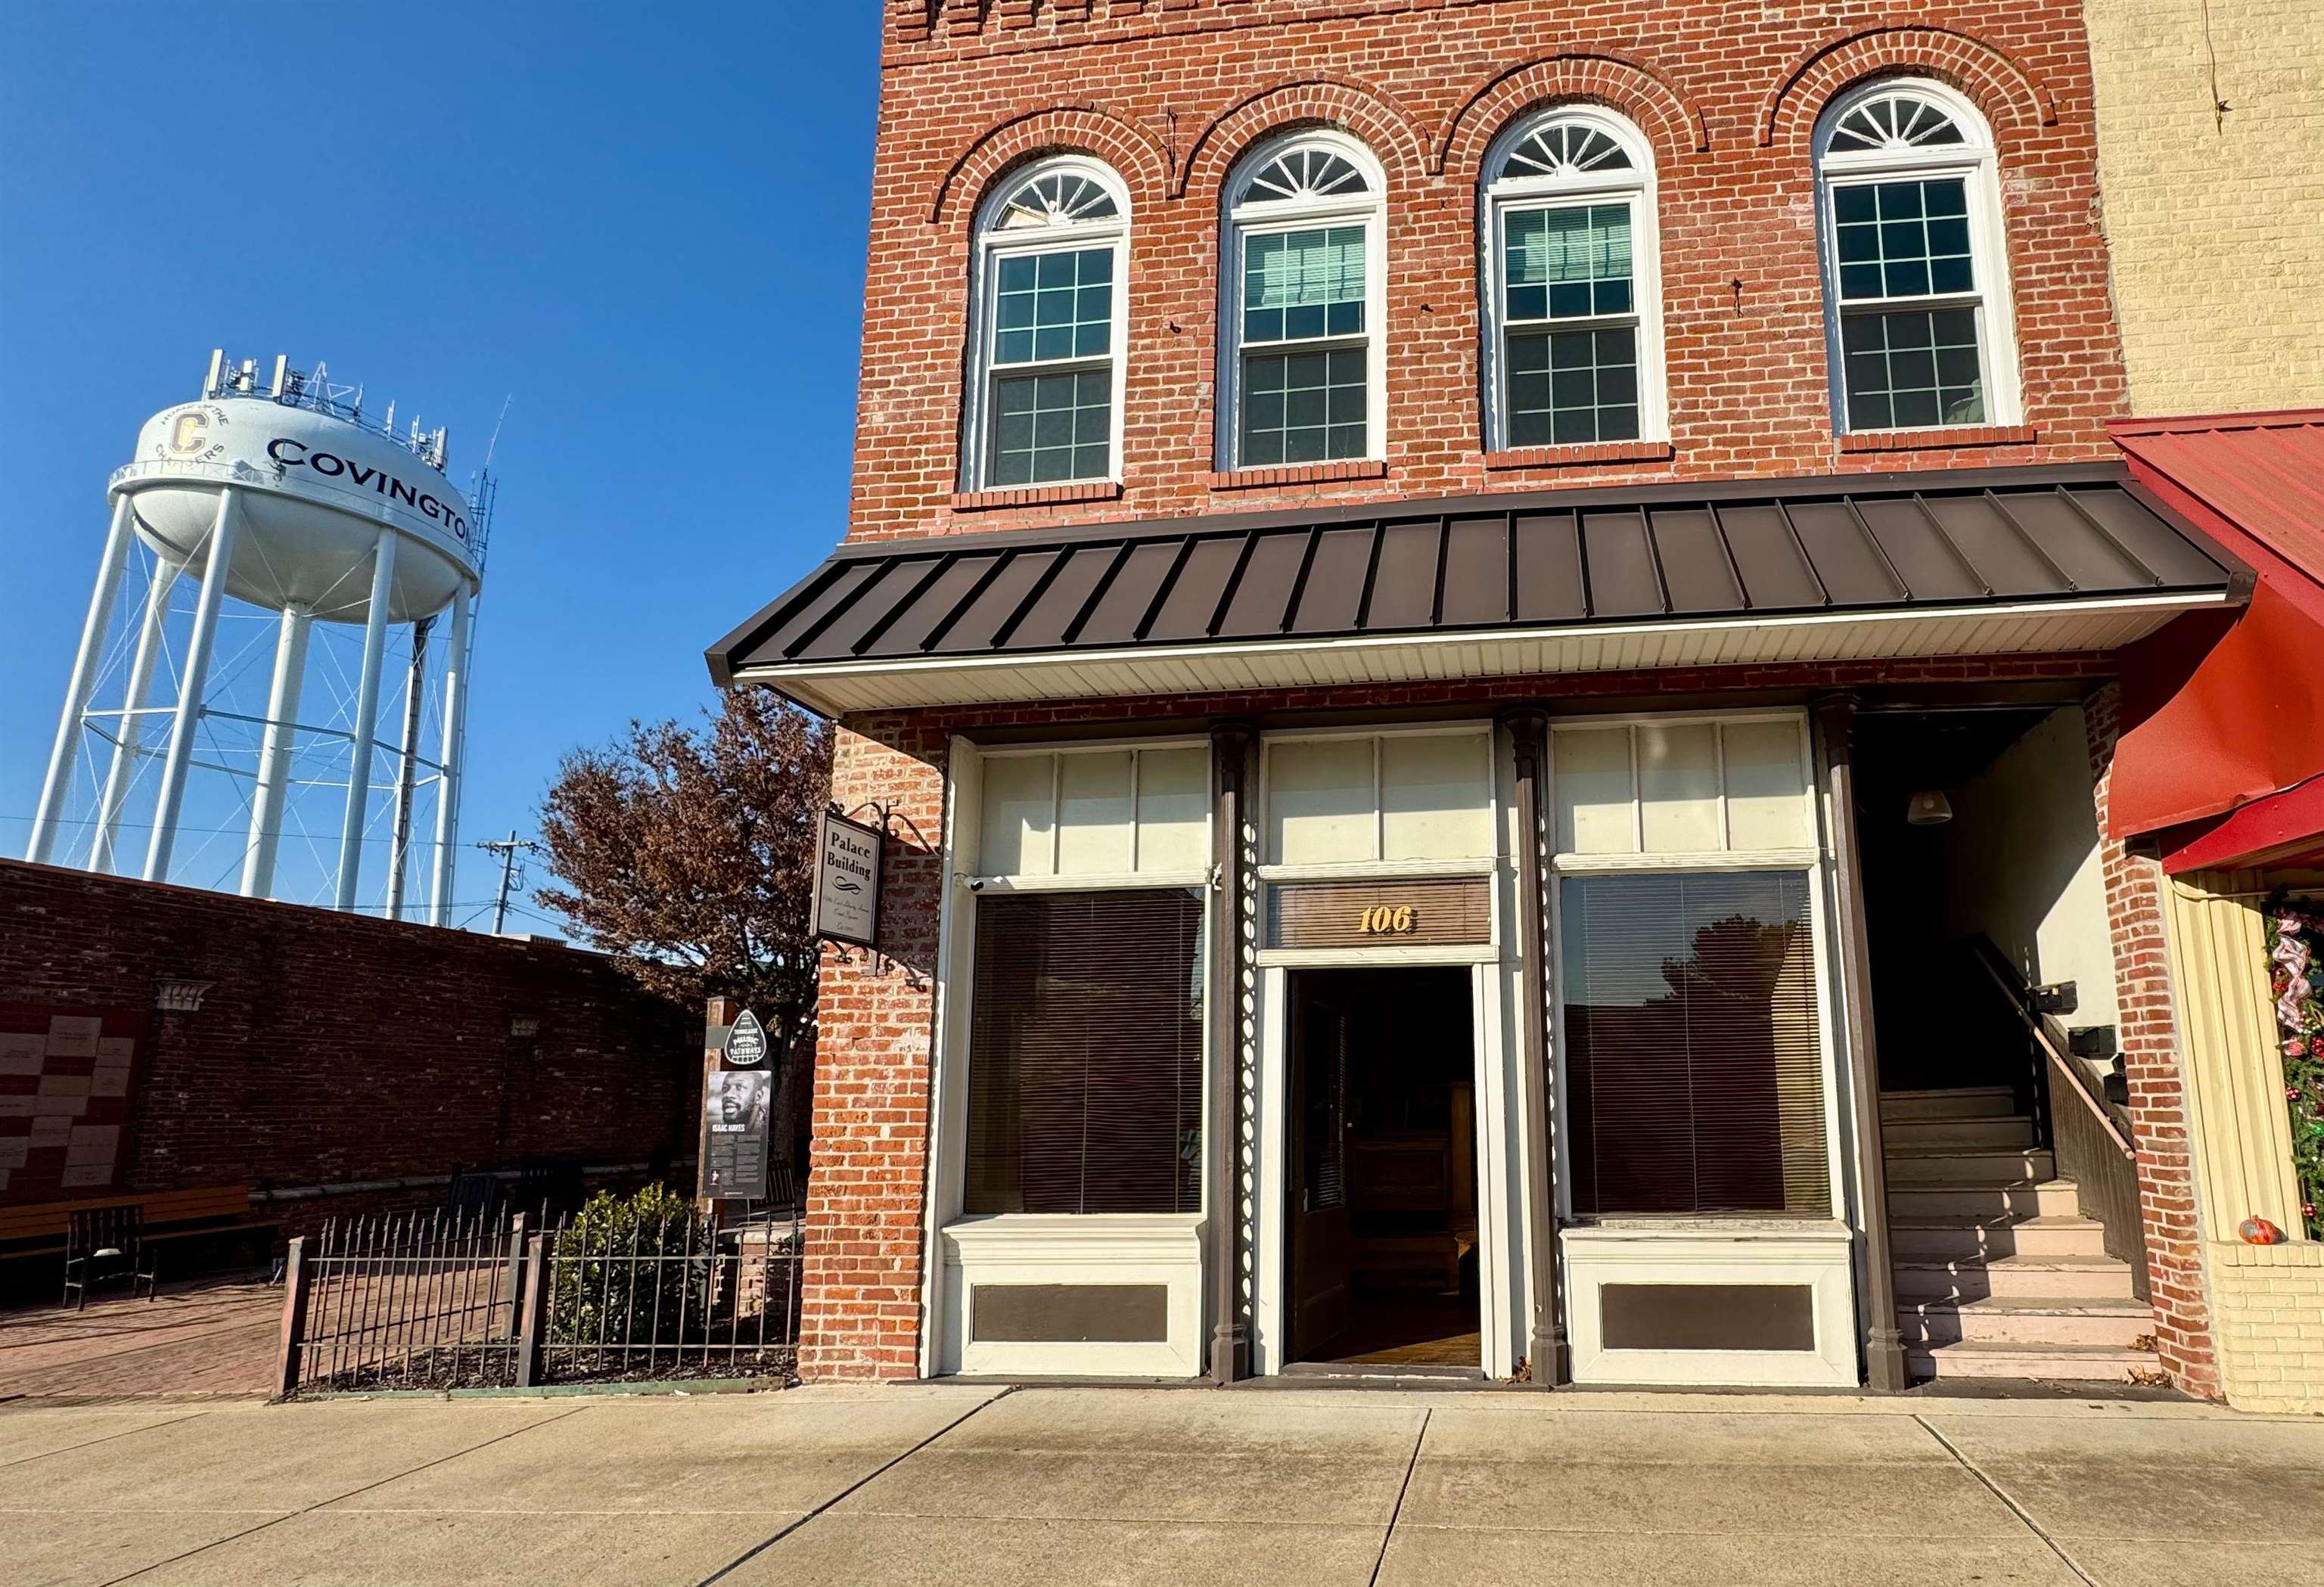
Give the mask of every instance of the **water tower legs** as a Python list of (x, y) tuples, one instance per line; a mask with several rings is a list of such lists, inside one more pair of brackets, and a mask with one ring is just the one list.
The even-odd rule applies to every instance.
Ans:
[(295, 745), (296, 726), (312, 623), (312, 609), (290, 603), (281, 610), (264, 733), (253, 794), (252, 815), (240, 891), (244, 897), (269, 897), (272, 893)]
[(438, 927), (448, 926), (456, 871), (457, 817), (465, 741), (465, 715), (474, 595), (465, 589), (454, 597), (446, 651), (434, 872), (430, 889), (429, 922)]
[(33, 863), (49, 863), (77, 764), (84, 716), (94, 687), (107, 627), (128, 559), (132, 517), (131, 498), (125, 493), (116, 497), (98, 578), (85, 621), (25, 857)]
[(197, 605), (163, 763), (151, 841), (143, 872), (144, 880), (166, 881), (198, 730), (222, 598), (231, 563), (239, 515), (239, 494), (232, 487), (222, 489), (208, 540), (208, 560)]
[(140, 632), (124, 695), (124, 707), (106, 771), (88, 862), (88, 870), (108, 873), (114, 869), (119, 823), (142, 752), (145, 711), (150, 698), (156, 658), (162, 647), (171, 595), (180, 570), (175, 563), (156, 559), (148, 585)]
[(401, 919), (405, 913), (411, 808), (417, 783), (417, 752), (424, 695), (428, 641), (434, 618), (420, 617), (411, 625), (411, 650), (401, 728), (398, 742), (392, 842), (384, 913), (389, 919)]
[(345, 912), (355, 909), (365, 829), (388, 614), (392, 593), (397, 537), (391, 531), (382, 531), (376, 540), (356, 703), (352, 724), (352, 753), (336, 888), (335, 908)]

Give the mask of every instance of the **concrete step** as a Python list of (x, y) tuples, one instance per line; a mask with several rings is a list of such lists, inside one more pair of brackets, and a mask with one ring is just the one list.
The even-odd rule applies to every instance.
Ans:
[(1881, 1093), (1881, 1112), (1884, 1121), (2007, 1117), (2015, 1112), (2014, 1092), (2006, 1086), (1939, 1090), (1893, 1091)]
[(2011, 1298), (2070, 1297), (2130, 1301), (2135, 1297), (2128, 1265), (2101, 1254), (2094, 1257), (2011, 1257), (1949, 1261), (1935, 1258), (1899, 1259), (1894, 1264), (1895, 1287), (1900, 1299), (2007, 1297)]
[(1909, 1257), (1961, 1259), (1999, 1257), (2104, 1256), (2104, 1228), (2099, 1223), (2081, 1217), (1969, 1218), (1901, 1220), (1892, 1215), (1890, 1232), (1892, 1250), (1899, 1259)]
[(1884, 1144), (1889, 1152), (1905, 1151), (1932, 1153), (1943, 1150), (1999, 1151), (2031, 1149), (2035, 1144), (2033, 1121), (2022, 1116), (1987, 1118), (1886, 1121), (1883, 1127)]
[(1891, 1148), (1886, 1154), (1886, 1180), (1890, 1186), (1981, 1185), (1997, 1181), (2042, 1182), (2056, 1177), (2054, 1153), (2045, 1150), (1986, 1152), (1947, 1149), (1934, 1153)]
[(1899, 1186), (1892, 1179), (1887, 1198), (1892, 1221), (1925, 1222), (1960, 1218), (1983, 1219), (2075, 1217), (2080, 1213), (2078, 1187), (2070, 1180), (2052, 1179), (2039, 1183), (1997, 1177), (1978, 1184)]
[(2135, 1373), (2159, 1370), (2156, 1355), (2150, 1352), (2109, 1347), (2030, 1343), (1956, 1343), (1932, 1347), (1909, 1345), (1905, 1352), (1907, 1370), (1918, 1379), (2006, 1379), (2126, 1382)]
[(1899, 1303), (1896, 1313), (1906, 1345), (1988, 1344), (2044, 1344), (2130, 1349), (2154, 1333), (2153, 1311), (2143, 1303), (2102, 1297), (1994, 1297), (1959, 1301), (1931, 1299)]

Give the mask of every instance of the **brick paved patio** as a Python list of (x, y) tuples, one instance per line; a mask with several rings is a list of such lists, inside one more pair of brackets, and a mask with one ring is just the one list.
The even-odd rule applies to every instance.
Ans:
[(264, 1396), (276, 1357), (282, 1296), (280, 1287), (243, 1279), (165, 1287), (153, 1300), (115, 1295), (93, 1301), (80, 1313), (48, 1307), (0, 1312), (0, 1397), (37, 1396), (87, 1399), (134, 1396)]

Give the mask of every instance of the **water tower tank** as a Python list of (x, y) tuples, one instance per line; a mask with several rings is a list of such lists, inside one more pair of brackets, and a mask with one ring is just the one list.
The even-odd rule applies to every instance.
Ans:
[[(147, 761), (153, 761), (154, 814), (143, 874), (171, 881), (191, 775), (222, 771), (247, 781), (248, 833), (238, 855), (243, 892), (272, 894), (286, 823), (313, 847), (318, 823), (291, 816), (293, 793), (326, 781), (344, 794), (327, 901), (355, 909), (364, 844), (389, 844), (384, 911), (404, 915), (414, 798), (432, 791), (438, 831), (431, 917), (441, 922), (448, 907), (473, 604), (480, 584), (492, 483), (480, 472), (466, 493), (447, 478), (446, 432), (395, 429), (392, 409), (366, 415), (360, 391), (276, 360), (268, 373), (214, 353), (198, 400), (162, 410), (142, 426), (134, 457), (109, 479), (113, 521), (29, 853), (42, 861), (86, 828), (90, 867), (112, 869), (125, 807)], [(271, 623), (273, 660), (263, 701), (220, 697), (260, 675), (237, 647), (235, 624)], [(318, 687), (337, 693), (319, 713), (305, 697), (318, 623), (356, 648), (352, 656), (312, 669)], [(371, 835), (375, 750), (392, 770), (392, 835)], [(401, 734), (384, 743), (378, 715), (395, 670), (404, 696)], [(85, 820), (69, 818), (85, 737), (92, 772)], [(148, 748), (146, 728), (166, 716), (167, 747)], [(174, 677), (178, 700), (165, 708), (152, 697)], [(434, 743), (423, 743), (423, 719), (434, 712)], [(323, 777), (300, 758), (330, 757)], [(143, 598), (119, 602), (124, 584)], [(229, 662), (213, 672), (223, 643)]]

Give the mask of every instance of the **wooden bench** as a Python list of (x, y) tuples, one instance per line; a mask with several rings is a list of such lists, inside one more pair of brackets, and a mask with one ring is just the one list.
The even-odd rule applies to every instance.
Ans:
[(64, 1255), (68, 1226), (75, 1211), (134, 1204), (142, 1209), (143, 1241), (149, 1246), (203, 1238), (267, 1235), (269, 1252), (283, 1221), (252, 1206), (250, 1186), (237, 1186), (127, 1195), (0, 1207), (0, 1260)]

